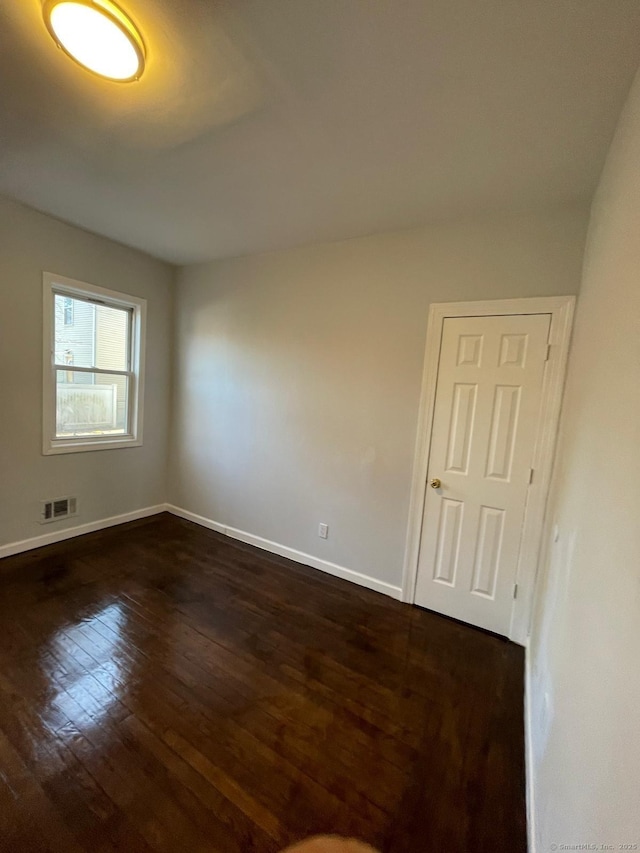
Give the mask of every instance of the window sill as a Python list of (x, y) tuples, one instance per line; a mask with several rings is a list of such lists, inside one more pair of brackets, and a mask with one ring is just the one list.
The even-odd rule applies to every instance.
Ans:
[(121, 449), (129, 447), (137, 447), (142, 446), (142, 439), (129, 436), (124, 436), (119, 438), (107, 438), (103, 440), (89, 439), (70, 439), (54, 440), (47, 442), (43, 448), (43, 455), (54, 455), (105, 450)]

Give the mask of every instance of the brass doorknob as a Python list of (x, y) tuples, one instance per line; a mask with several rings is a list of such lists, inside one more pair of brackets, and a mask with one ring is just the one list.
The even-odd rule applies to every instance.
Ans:
[(433, 478), (430, 482), (430, 486), (434, 489), (439, 489), (441, 486), (441, 480), (437, 478)]

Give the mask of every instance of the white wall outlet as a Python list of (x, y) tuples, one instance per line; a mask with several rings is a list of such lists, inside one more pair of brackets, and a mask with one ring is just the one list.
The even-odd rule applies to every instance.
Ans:
[(327, 539), (329, 532), (329, 528), (328, 524), (320, 523), (318, 527), (318, 535), (320, 538)]

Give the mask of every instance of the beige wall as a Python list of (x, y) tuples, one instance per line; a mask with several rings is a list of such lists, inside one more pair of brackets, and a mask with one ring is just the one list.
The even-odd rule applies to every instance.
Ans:
[[(640, 366), (640, 81), (638, 77), (618, 130), (593, 207), (566, 394), (551, 516), (549, 558), (542, 574), (531, 646), (531, 735), (536, 847), (537, 853), (550, 850), (552, 844), (611, 844), (640, 844), (640, 741), (638, 725), (640, 706)], [(559, 533), (554, 544), (553, 526)]]
[[(187, 510), (395, 585), (400, 586), (428, 307), (431, 302), (577, 293), (588, 211), (580, 208), (415, 230), (183, 268), (178, 274), (174, 419), (169, 501)], [(327, 542), (316, 536), (319, 521), (331, 525)]]
[[(143, 254), (61, 222), (0, 197), (0, 469), (0, 546), (160, 503), (165, 499), (170, 367), (172, 268)], [(147, 362), (143, 447), (50, 456), (42, 456), (42, 274), (45, 270), (148, 299)], [(69, 494), (79, 496), (80, 512), (77, 518), (48, 525), (39, 525), (40, 500)]]

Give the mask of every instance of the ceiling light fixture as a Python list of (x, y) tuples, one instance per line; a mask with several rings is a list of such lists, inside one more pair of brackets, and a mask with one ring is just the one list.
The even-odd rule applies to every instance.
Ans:
[(141, 35), (129, 17), (111, 0), (46, 0), (43, 7), (44, 20), (50, 34), (60, 48), (79, 64), (98, 75), (114, 81), (127, 82), (139, 79), (143, 72), (145, 64), (145, 47)]

